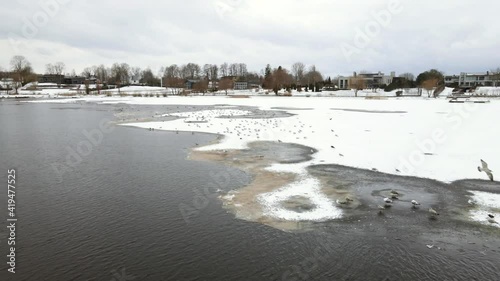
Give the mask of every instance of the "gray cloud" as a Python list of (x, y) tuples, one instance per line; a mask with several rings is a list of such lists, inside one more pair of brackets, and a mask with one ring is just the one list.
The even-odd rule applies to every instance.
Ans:
[[(95, 2), (68, 0), (19, 0), (4, 2), (0, 15), (0, 66), (8, 69), (10, 57), (20, 53), (30, 60), (37, 71), (42, 72), (46, 63), (64, 61), (69, 68), (79, 72), (86, 66), (119, 62), (155, 69), (168, 64), (194, 62), (199, 63), (246, 62), (251, 70), (260, 71), (268, 63), (274, 66), (282, 65), (288, 68), (294, 61), (302, 61), (307, 64), (316, 64), (321, 71), (328, 75), (347, 74), (358, 70), (410, 72), (417, 73), (432, 67), (451, 74), (466, 71), (483, 71), (500, 66), (499, 40), (500, 28), (496, 20), (500, 2), (493, 0), (485, 0), (479, 3), (469, 0), (418, 1), (400, 0), (402, 12), (391, 15), (390, 21), (362, 48), (347, 60), (340, 47), (344, 44), (354, 45), (357, 30), (364, 30), (376, 20), (376, 14), (385, 11), (392, 0), (356, 0), (350, 1), (304, 0), (229, 0), (155, 1), (149, 0), (128, 2), (109, 0)], [(55, 1), (66, 2), (40, 26), (33, 22), (43, 21), (44, 6)], [(23, 31), (27, 31), (28, 20), (35, 28), (34, 36), (23, 39)], [(14, 35), (15, 40), (25, 43), (14, 48), (9, 40)]]

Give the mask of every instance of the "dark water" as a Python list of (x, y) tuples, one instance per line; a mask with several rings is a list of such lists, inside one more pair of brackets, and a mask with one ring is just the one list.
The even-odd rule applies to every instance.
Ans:
[[(211, 163), (185, 160), (190, 146), (215, 140), (214, 136), (198, 134), (163, 132), (113, 126), (111, 132), (104, 132), (100, 125), (121, 112), (123, 105), (70, 104), (66, 105), (20, 103), (13, 101), (0, 101), (0, 179), (3, 184), (0, 200), (2, 224), (6, 225), (7, 210), (6, 206), (7, 170), (15, 167), (17, 176), (17, 201), (16, 274), (7, 273), (7, 233), (3, 225), (0, 229), (1, 236), (0, 247), (0, 280), (498, 280), (499, 250), (498, 237), (492, 234), (465, 237), (445, 231), (434, 233), (435, 237), (446, 236), (452, 246), (442, 245), (443, 250), (428, 250), (418, 233), (406, 239), (400, 236), (396, 226), (374, 227), (369, 223), (357, 224), (353, 222), (317, 224), (312, 232), (287, 233), (264, 225), (237, 220), (222, 208), (214, 189), (230, 190), (240, 187), (251, 179), (240, 171)], [(102, 140), (88, 146), (84, 131), (93, 132), (102, 132)], [(221, 185), (216, 175), (230, 175), (229, 185)], [(147, 107), (148, 111), (163, 111), (161, 107)]]

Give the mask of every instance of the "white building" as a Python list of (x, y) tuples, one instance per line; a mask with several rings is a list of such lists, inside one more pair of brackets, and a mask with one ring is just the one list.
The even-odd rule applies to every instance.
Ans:
[(494, 82), (493, 79), (493, 75), (491, 75), (489, 71), (485, 73), (466, 73), (464, 72), (460, 73), (458, 82), (460, 87), (465, 87), (484, 86), (493, 86)]
[(337, 85), (339, 89), (350, 89), (349, 81), (353, 78), (362, 78), (365, 82), (366, 88), (380, 88), (384, 86), (392, 83), (393, 79), (396, 75), (396, 73), (392, 71), (390, 75), (386, 75), (380, 71), (375, 73), (363, 73), (357, 74), (355, 71), (352, 76), (347, 77), (343, 76), (338, 76), (338, 85)]
[(237, 81), (235, 82), (234, 83), (234, 90), (247, 90), (248, 88), (248, 82), (244, 81)]

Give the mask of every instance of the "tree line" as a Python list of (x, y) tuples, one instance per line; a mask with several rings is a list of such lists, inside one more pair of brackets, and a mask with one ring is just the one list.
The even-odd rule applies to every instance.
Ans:
[[(137, 83), (150, 86), (163, 86), (172, 88), (180, 92), (187, 80), (192, 80), (194, 90), (201, 92), (221, 90), (228, 90), (233, 88), (235, 82), (243, 81), (258, 85), (277, 94), (281, 90), (318, 91), (325, 86), (334, 89), (338, 81), (329, 77), (325, 78), (315, 65), (307, 66), (301, 62), (294, 63), (289, 70), (282, 66), (272, 67), (269, 63), (259, 72), (250, 72), (245, 63), (236, 63), (208, 64), (200, 65), (193, 62), (181, 65), (173, 64), (162, 67), (156, 73), (149, 68), (132, 67), (126, 63), (115, 63), (108, 67), (103, 64), (85, 67), (80, 75), (88, 79), (94, 78), (100, 83), (111, 85), (124, 86)], [(400, 88), (420, 88), (420, 92), (427, 89), (429, 96), (432, 89), (444, 87), (444, 74), (436, 69), (432, 69), (421, 73), (416, 77), (411, 73), (403, 73), (389, 85), (383, 85), (386, 91), (390, 91)], [(16, 89), (22, 85), (32, 82), (37, 81), (38, 77), (34, 72), (30, 62), (23, 56), (14, 56), (10, 62), (10, 72), (0, 70), (0, 79), (9, 75), (16, 83), (12, 86)], [(71, 74), (66, 72), (66, 65), (62, 62), (55, 62), (46, 65), (44, 74), (57, 75), (61, 77), (65, 74), (72, 76), (76, 76), (74, 69)], [(367, 87), (366, 82), (362, 72), (358, 77), (350, 77), (349, 87), (357, 92)], [(500, 80), (500, 68), (491, 71), (491, 76), (496, 78), (496, 82)], [(62, 83), (62, 79), (57, 84)]]

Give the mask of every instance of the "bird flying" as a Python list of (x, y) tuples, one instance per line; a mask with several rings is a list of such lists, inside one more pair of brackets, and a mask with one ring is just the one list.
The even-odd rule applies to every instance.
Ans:
[(478, 166), (478, 171), (481, 172), (485, 172), (491, 181), (494, 181), (493, 174), (491, 170), (489, 169), (488, 165), (485, 161), (481, 159), (481, 166)]

